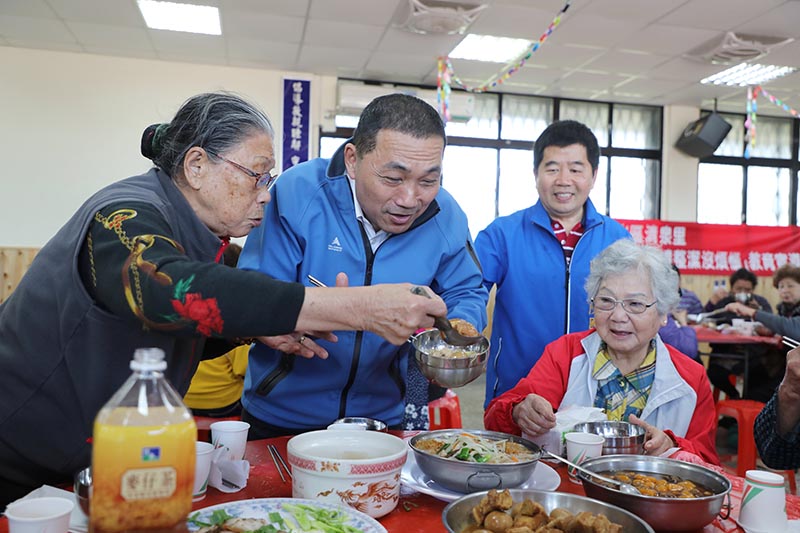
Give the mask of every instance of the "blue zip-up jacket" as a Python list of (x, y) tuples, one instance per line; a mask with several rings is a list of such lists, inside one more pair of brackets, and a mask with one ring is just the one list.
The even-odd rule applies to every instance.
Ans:
[[(272, 201), (266, 206), (264, 224), (249, 235), (239, 260), (239, 268), (263, 271), (278, 279), (296, 281), (309, 285), (306, 275), (311, 274), (327, 285), (334, 286), (337, 272), (346, 272), (351, 286), (406, 282), (430, 286), (447, 304), (449, 317), (466, 319), (480, 330), (485, 327), (488, 292), (482, 284), (482, 274), (474, 252), (465, 214), (449, 193), (441, 189), (433, 202), (408, 231), (391, 236), (373, 253), (356, 217), (353, 196), (345, 170), (342, 146), (330, 160), (316, 159), (296, 166), (284, 173), (274, 189)], [(390, 425), (400, 424), (403, 418), (405, 385), (409, 344), (398, 347), (369, 332), (336, 331), (338, 342), (316, 341), (330, 353), (328, 359), (294, 357), (258, 344), (251, 349), (243, 396), (243, 406), (251, 414), (270, 425), (291, 429), (312, 429), (324, 427), (342, 416), (365, 416), (379, 419)]]
[(566, 262), (561, 244), (553, 232), (549, 216), (540, 201), (530, 207), (507, 216), (498, 218), (476, 236), (475, 244), (487, 289), (497, 285), (492, 325), (490, 360), (487, 367), (485, 407), (494, 398), (515, 386), (530, 370), (542, 354), (546, 345), (565, 334), (589, 329), (589, 308), (584, 283), (589, 273), (590, 261), (603, 249), (620, 238), (630, 238), (630, 234), (621, 224), (597, 212), (588, 198), (584, 207), (583, 234), (576, 245), (569, 267)]

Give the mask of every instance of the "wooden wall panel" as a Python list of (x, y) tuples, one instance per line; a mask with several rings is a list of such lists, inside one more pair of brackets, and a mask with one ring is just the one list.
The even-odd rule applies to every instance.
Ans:
[(22, 277), (29, 267), (39, 249), (40, 248), (22, 248), (0, 247), (0, 272), (2, 272), (2, 285), (0, 285), (0, 303), (6, 300), (16, 287)]

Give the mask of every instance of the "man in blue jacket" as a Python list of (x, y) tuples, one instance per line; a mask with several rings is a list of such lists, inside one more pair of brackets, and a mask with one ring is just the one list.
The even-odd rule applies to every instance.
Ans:
[(539, 199), (535, 205), (507, 216), (498, 218), (478, 235), (475, 242), (487, 289), (497, 286), (492, 329), (490, 359), (488, 363), (485, 406), (494, 398), (515, 386), (530, 370), (539, 358), (547, 344), (567, 333), (582, 331), (590, 328), (589, 307), (584, 287), (591, 260), (608, 245), (630, 235), (619, 223), (597, 212), (588, 196), (596, 180), (600, 153), (596, 137), (584, 124), (569, 119), (549, 125), (534, 144), (534, 171)]
[[(317, 159), (292, 167), (276, 184), (273, 201), (266, 205), (264, 224), (249, 235), (239, 261), (239, 268), (263, 271), (276, 278), (309, 284), (308, 274), (328, 285), (365, 286), (390, 281), (429, 286), (447, 303), (449, 317), (462, 319), (480, 330), (485, 326), (488, 295), (474, 251), (465, 215), (451, 195), (439, 187), (446, 139), (443, 124), (436, 110), (421, 99), (401, 94), (391, 94), (374, 99), (363, 111), (352, 139), (345, 142), (330, 160)], [(257, 343), (251, 350), (243, 397), (243, 419), (251, 423), (250, 438), (298, 433), (323, 427), (344, 416), (365, 416), (379, 419), (396, 428), (403, 422), (410, 343), (398, 347), (369, 332), (336, 332), (338, 342), (306, 338), (303, 343), (325, 357), (297, 357)]]

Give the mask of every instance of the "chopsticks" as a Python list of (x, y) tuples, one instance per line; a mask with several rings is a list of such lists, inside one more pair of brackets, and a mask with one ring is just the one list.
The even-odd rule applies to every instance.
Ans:
[(788, 347), (792, 349), (796, 348), (800, 346), (800, 341), (799, 341), (787, 336), (782, 336), (782, 342)]
[(290, 470), (282, 457), (280, 453), (274, 445), (268, 444), (268, 449), (281, 479), (284, 483), (287, 481), (284, 475), (284, 470), (290, 479), (292, 479), (292, 474)]

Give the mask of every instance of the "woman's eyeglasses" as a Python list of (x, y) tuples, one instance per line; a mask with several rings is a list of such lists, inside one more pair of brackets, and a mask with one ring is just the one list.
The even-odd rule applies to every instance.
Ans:
[(595, 309), (603, 311), (613, 311), (617, 304), (620, 304), (625, 311), (631, 314), (641, 314), (658, 302), (656, 301), (648, 304), (640, 300), (634, 299), (626, 299), (618, 300), (614, 298), (606, 296), (598, 296), (591, 300)]
[(273, 187), (279, 176), (273, 169), (264, 173), (258, 173), (233, 161), (228, 159), (209, 149), (204, 149), (207, 153), (232, 165), (251, 177), (255, 179), (255, 188), (260, 189), (266, 187), (268, 191)]

